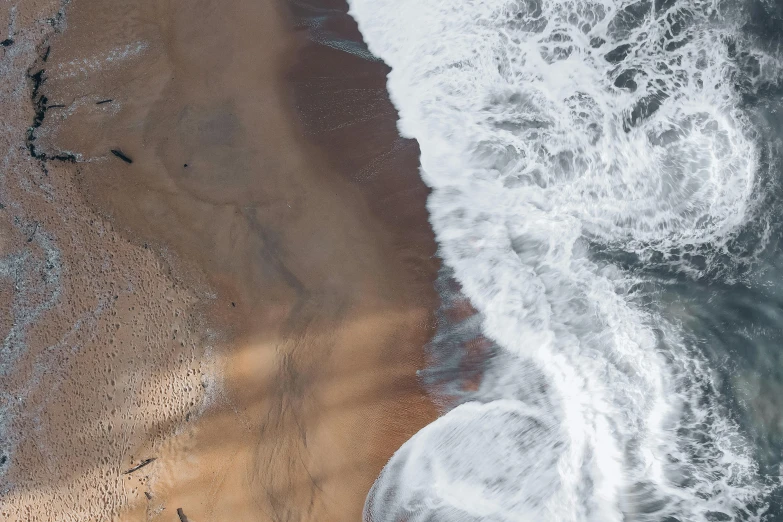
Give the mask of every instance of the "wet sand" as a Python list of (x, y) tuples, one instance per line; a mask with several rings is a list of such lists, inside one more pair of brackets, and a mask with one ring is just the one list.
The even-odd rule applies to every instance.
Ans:
[(0, 6), (0, 28), (8, 26), (15, 42), (1, 51), (4, 156), (0, 218), (0, 303), (4, 312), (3, 380), (0, 389), (4, 454), (0, 513), (7, 520), (176, 520), (178, 507), (189, 520), (359, 520), (366, 492), (393, 451), (437, 414), (415, 374), (426, 365), (424, 346), (432, 334), (437, 303), (433, 282), (438, 266), (424, 205), (427, 192), (417, 174), (417, 144), (396, 136), (396, 114), (385, 93), (385, 66), (363, 54), (359, 36), (342, 2), (204, 1), (72, 1), (66, 5), (44, 0)]

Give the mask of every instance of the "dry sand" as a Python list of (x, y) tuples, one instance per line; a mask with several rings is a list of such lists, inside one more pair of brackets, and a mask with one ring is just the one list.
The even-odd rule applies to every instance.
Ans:
[[(3, 157), (0, 179), (0, 292), (2, 351), (0, 515), (6, 520), (178, 520), (177, 508), (191, 521), (360, 521), (364, 497), (377, 474), (396, 448), (437, 414), (415, 376), (425, 364), (423, 347), (433, 331), (435, 250), (424, 207), (427, 191), (416, 174), (417, 145), (396, 135), (396, 116), (385, 92), (385, 66), (329, 45), (325, 35), (359, 39), (342, 1), (297, 2), (293, 7), (270, 0), (131, 0), (23, 1), (0, 3), (0, 30), (7, 27), (14, 43), (0, 49)], [(128, 474), (123, 473), (151, 458), (157, 459)]]

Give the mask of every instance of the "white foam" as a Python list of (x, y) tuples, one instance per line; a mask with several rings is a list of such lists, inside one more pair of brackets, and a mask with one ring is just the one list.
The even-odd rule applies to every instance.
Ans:
[(753, 214), (759, 155), (731, 80), (737, 74), (726, 41), (736, 23), (719, 14), (717, 1), (677, 0), (664, 12), (656, 12), (651, 3), (610, 0), (350, 0), (351, 10), (372, 52), (390, 64), (389, 92), (400, 113), (400, 133), (420, 141), (422, 177), (434, 190), (427, 204), (443, 257), (484, 319), (483, 331), (505, 351), (508, 375), (532, 364), (546, 382), (545, 412), (538, 397), (524, 391), (489, 389), (509, 379), (488, 379), (477, 397), (490, 402), (460, 406), (420, 432), (393, 457), (368, 498), (366, 514), (372, 521), (427, 520), (433, 512), (449, 520), (522, 520), (585, 521), (660, 520), (670, 515), (688, 521), (708, 520), (717, 512), (747, 520), (765, 489), (739, 430), (724, 414), (704, 362), (685, 345), (677, 328), (635, 302), (635, 276), (589, 258), (588, 241), (644, 257), (683, 249), (720, 249)]

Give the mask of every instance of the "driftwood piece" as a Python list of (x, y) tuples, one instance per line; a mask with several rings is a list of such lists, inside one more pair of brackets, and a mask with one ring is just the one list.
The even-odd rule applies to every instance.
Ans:
[(126, 155), (121, 151), (116, 149), (111, 149), (111, 153), (122, 160), (123, 161), (127, 163), (133, 163), (133, 160)]
[(182, 508), (178, 508), (177, 511), (178, 517), (179, 515), (180, 522), (189, 522), (187, 517), (185, 515)]
[(157, 459), (155, 458), (150, 458), (143, 460), (141, 463), (134, 467), (122, 473), (126, 475), (134, 472), (148, 465)]

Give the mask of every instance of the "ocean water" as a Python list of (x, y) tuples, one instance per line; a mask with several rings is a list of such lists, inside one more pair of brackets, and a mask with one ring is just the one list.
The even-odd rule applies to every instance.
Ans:
[(783, 440), (783, 276), (781, 157), (783, 118), (783, 6), (764, 0), (350, 0), (350, 9), (372, 53), (392, 67), (387, 84), (398, 113), (400, 133), (420, 142), (422, 179), (433, 189), (428, 206), (444, 264), (478, 312), (473, 324), (494, 346), (482, 384), (403, 446), (388, 463), (367, 497), (365, 517), (375, 521), (783, 521), (780, 481)]

